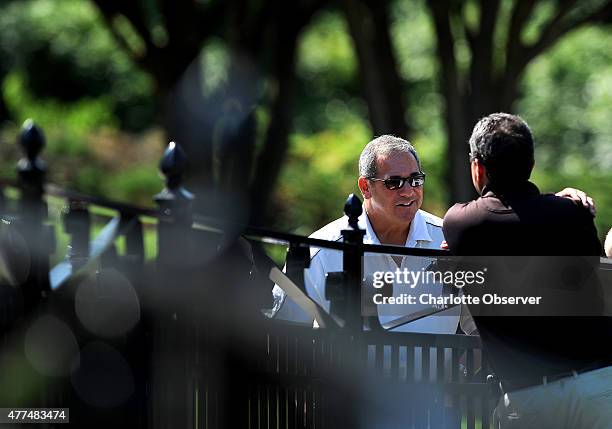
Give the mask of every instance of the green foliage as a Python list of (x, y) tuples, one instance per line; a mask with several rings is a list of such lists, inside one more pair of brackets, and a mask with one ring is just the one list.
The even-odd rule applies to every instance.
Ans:
[[(604, 28), (587, 27), (572, 34), (546, 55), (542, 56), (529, 68), (523, 87), (524, 96), (518, 105), (519, 111), (532, 126), (536, 137), (538, 150), (538, 163), (545, 168), (559, 170), (569, 173), (586, 172), (593, 170), (606, 171), (612, 170), (612, 153), (609, 149), (612, 141), (612, 123), (610, 119), (610, 107), (612, 100), (612, 54), (609, 47), (612, 42), (612, 33)], [(584, 160), (577, 163), (576, 159)]]
[(337, 130), (343, 128), (345, 123), (357, 120), (367, 121), (367, 108), (359, 94), (359, 85), (357, 73), (357, 62), (344, 17), (338, 12), (322, 11), (314, 19), (301, 36), (298, 49), (297, 73), (299, 80), (297, 95), (296, 115), (294, 125), (297, 132), (308, 134), (330, 128)]
[(432, 213), (438, 216), (443, 217), (448, 208), (447, 203), (448, 199), (446, 183), (444, 172), (446, 169), (446, 163), (444, 138), (440, 135), (438, 138), (420, 135), (412, 142), (420, 156), (423, 169), (426, 174), (426, 183), (424, 187), (424, 197), (422, 209)]
[[(283, 166), (274, 201), (274, 227), (307, 235), (328, 222), (343, 215), (343, 206), (348, 194), (352, 192), (359, 194), (356, 183), (358, 158), (362, 148), (371, 139), (371, 131), (367, 122), (367, 108), (359, 95), (359, 86), (357, 74), (357, 62), (344, 17), (340, 12), (325, 10), (316, 15), (299, 40), (297, 71), (299, 81), (294, 123), (295, 133), (291, 135), (289, 153)], [(275, 248), (274, 254), (279, 261), (283, 253), (283, 249)], [(260, 112), (259, 120), (267, 120), (266, 112)]]
[[(100, 158), (103, 151), (96, 147), (100, 142), (99, 134), (109, 129), (140, 130), (151, 125), (154, 111), (153, 88), (151, 79), (137, 69), (131, 59), (118, 47), (103, 23), (97, 11), (90, 2), (78, 0), (25, 0), (0, 4), (0, 85), (6, 106), (14, 122), (2, 130), (2, 141), (16, 142), (19, 125), (27, 118), (32, 118), (45, 132), (47, 145), (42, 155), (50, 164), (49, 180), (58, 184), (97, 195), (103, 194), (111, 198), (117, 193), (121, 199), (142, 202), (147, 191), (150, 198), (154, 193), (142, 177), (142, 169), (150, 169), (152, 177), (157, 173), (154, 162), (141, 169), (129, 169), (125, 179), (116, 179), (126, 167), (119, 161), (114, 164)], [(14, 163), (20, 155), (13, 145), (4, 144), (2, 148), (4, 177), (14, 175)], [(144, 186), (140, 192), (135, 192), (135, 182)], [(126, 186), (113, 190), (112, 186)]]
[(23, 75), (18, 72), (12, 72), (6, 77), (2, 88), (7, 104), (17, 122), (21, 123), (29, 118), (35, 118), (35, 122), (49, 134), (48, 151), (54, 153), (72, 156), (85, 153), (84, 140), (87, 134), (102, 126), (117, 126), (112, 113), (112, 102), (106, 95), (98, 98), (81, 98), (72, 102), (63, 102), (53, 98), (37, 99), (28, 89)]
[(201, 57), (202, 69), (202, 81), (203, 93), (205, 97), (209, 97), (224, 84), (227, 84), (228, 71), (230, 60), (227, 48), (222, 40), (218, 39), (212, 39), (204, 46)]
[(417, 148), (420, 154), (428, 146), (430, 141), (434, 144), (442, 143), (445, 139), (443, 121), (443, 110), (444, 102), (438, 90), (437, 67), (435, 57), (436, 43), (432, 20), (426, 12), (422, 1), (416, 2), (398, 2), (393, 2), (391, 34), (398, 60), (400, 74), (407, 83), (407, 94), (410, 125), (413, 130), (413, 135), (408, 137), (414, 142), (419, 141)]
[(154, 166), (148, 165), (142, 165), (110, 175), (103, 181), (102, 194), (110, 196), (115, 200), (122, 201), (141, 206), (150, 206), (154, 195), (158, 193), (163, 187), (163, 182)]
[(291, 152), (283, 168), (278, 187), (276, 200), (277, 208), (278, 227), (304, 234), (308, 234), (331, 220), (342, 216), (344, 203), (348, 194), (352, 192), (359, 195), (357, 184), (358, 158), (363, 146), (369, 139), (370, 131), (362, 122), (347, 123), (342, 130), (335, 131), (329, 130), (307, 136), (297, 134), (292, 136)]
[(424, 8), (423, 2), (403, 2), (397, 1), (392, 4), (391, 11), (392, 22), (391, 34), (398, 60), (400, 74), (410, 83), (432, 80), (435, 76), (435, 72), (437, 67), (435, 59), (436, 43), (433, 22)]
[[(126, 129), (142, 129), (152, 117), (154, 111), (151, 96), (153, 88), (150, 80), (144, 73), (137, 71), (133, 63), (116, 44), (101, 21), (97, 12), (90, 2), (78, 0), (26, 0), (12, 3), (0, 8), (0, 69), (12, 71), (4, 85), (4, 95), (16, 119), (33, 116), (31, 104), (41, 104), (40, 110), (70, 110), (74, 116), (78, 107), (68, 106), (86, 98), (92, 104), (103, 104), (103, 114), (89, 106), (85, 107), (79, 119), (85, 123), (76, 128), (91, 127), (93, 122), (99, 126), (112, 122)], [(21, 94), (29, 94), (28, 100), (20, 99)], [(69, 131), (74, 123), (64, 125)], [(30, 113), (23, 114), (29, 107)]]
[(338, 81), (344, 82), (352, 80), (357, 70), (356, 60), (346, 24), (343, 17), (338, 12), (323, 11), (315, 18), (311, 28), (303, 33), (299, 46), (298, 68), (302, 77), (307, 80), (317, 79), (319, 84), (324, 87), (330, 87), (336, 85)]

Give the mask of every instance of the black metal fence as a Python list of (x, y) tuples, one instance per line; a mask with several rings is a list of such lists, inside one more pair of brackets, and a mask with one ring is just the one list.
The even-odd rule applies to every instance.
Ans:
[[(29, 122), (19, 136), (25, 155), (19, 163), (18, 199), (2, 198), (0, 234), (0, 319), (2, 334), (0, 353), (0, 407), (69, 407), (71, 424), (84, 427), (221, 428), (419, 428), (490, 427), (493, 402), (484, 379), (486, 371), (478, 337), (388, 332), (360, 315), (360, 274), (363, 252), (389, 252), (407, 255), (436, 255), (440, 252), (360, 244), (362, 235), (348, 230), (344, 243), (331, 243), (293, 235), (249, 228), (192, 216), (192, 195), (180, 185), (186, 158), (180, 147), (171, 142), (160, 163), (167, 187), (154, 198), (159, 210), (147, 210), (74, 193), (44, 184), (45, 166), (39, 157), (44, 135)], [(270, 272), (275, 266), (261, 249), (261, 242), (278, 242), (290, 248), (286, 272), (299, 288), (310, 245), (344, 250), (344, 274), (335, 294), (345, 325), (330, 323), (322, 330), (264, 318), (261, 309), (270, 305), (271, 289)], [(52, 199), (64, 200), (63, 229), (69, 238), (64, 257), (51, 267), (59, 231), (48, 219), (47, 204)], [(156, 237), (156, 260), (145, 261), (145, 238), (149, 235)], [(350, 201), (346, 211), (355, 219), (356, 201)]]

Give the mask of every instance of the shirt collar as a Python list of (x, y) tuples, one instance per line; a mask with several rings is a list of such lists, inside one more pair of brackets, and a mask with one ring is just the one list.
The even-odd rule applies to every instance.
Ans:
[(428, 230), (426, 222), (424, 217), (420, 209), (416, 213), (415, 217), (411, 223), (410, 230), (407, 239), (406, 243), (406, 247), (416, 247), (419, 241), (424, 241), (431, 242), (432, 240)]
[(372, 227), (364, 207), (363, 212), (359, 219), (359, 227), (366, 230), (364, 238), (364, 243), (369, 244), (374, 244), (379, 245), (381, 244)]
[[(419, 241), (424, 241), (431, 242), (432, 240), (427, 227), (426, 222), (420, 210), (418, 210), (415, 215), (414, 219), (411, 223), (410, 228), (405, 245), (407, 247), (416, 247)], [(381, 244), (377, 236), (372, 227), (364, 207), (362, 215), (359, 218), (358, 224), (361, 229), (365, 229), (364, 243), (380, 245)]]
[(504, 191), (499, 190), (494, 186), (490, 184), (485, 185), (481, 193), (482, 197), (493, 197), (502, 195), (509, 198), (525, 196), (527, 197), (541, 194), (537, 186), (531, 182), (527, 181), (526, 182), (520, 183), (515, 184), (514, 187), (508, 189)]

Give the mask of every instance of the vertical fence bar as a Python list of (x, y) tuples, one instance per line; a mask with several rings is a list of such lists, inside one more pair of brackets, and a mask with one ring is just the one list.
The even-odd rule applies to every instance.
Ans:
[[(475, 426), (475, 409), (476, 401), (473, 395), (468, 394), (466, 403), (467, 405), (467, 429), (473, 429)], [(466, 349), (466, 360), (467, 382), (471, 383), (475, 380), (474, 367), (474, 355), (475, 349)]]
[(416, 347), (412, 344), (408, 344), (406, 348), (407, 349), (406, 360), (406, 372), (407, 370), (406, 381), (409, 383), (413, 383), (415, 380), (415, 359)]
[(380, 343), (381, 344), (374, 344), (374, 371), (377, 377), (383, 377), (384, 355), (384, 344)]
[(482, 429), (490, 429), (492, 421), (493, 413), (493, 408), (497, 404), (492, 404), (494, 396), (491, 392), (493, 390), (493, 386), (489, 385), (489, 380), (487, 380), (488, 375), (492, 373), (492, 372), (486, 361), (486, 355), (485, 350), (481, 348), (481, 368), (482, 376), (485, 381), (487, 385), (487, 390), (486, 394), (482, 397), (483, 406)]
[(44, 224), (47, 217), (47, 206), (43, 199), (46, 170), (46, 164), (39, 156), (45, 144), (45, 138), (43, 132), (30, 120), (26, 120), (23, 125), (18, 138), (18, 142), (24, 154), (17, 164), (18, 182), (21, 189), (21, 197), (18, 204), (19, 214), (19, 230), (23, 236), (29, 250), (29, 261), (30, 269), (26, 279), (21, 288), (26, 309), (33, 307), (41, 299), (41, 293), (45, 293), (50, 289), (49, 278), (49, 257), (53, 250), (54, 244), (52, 230)]
[[(451, 350), (451, 383), (458, 384), (460, 379), (460, 349), (453, 347)], [(452, 407), (452, 411), (455, 415), (456, 418), (460, 421), (462, 416), (461, 409), (460, 395), (459, 395), (456, 390), (452, 393), (450, 398)]]
[(444, 383), (446, 380), (445, 374), (446, 368), (445, 347), (440, 346), (435, 350), (437, 351), (436, 362), (436, 368), (437, 372), (436, 377), (436, 383)]
[(390, 376), (394, 381), (398, 379), (399, 377), (399, 345), (395, 344), (394, 343), (391, 347), (391, 355), (390, 372)]
[(304, 244), (291, 242), (289, 248), (286, 259), (286, 264), (285, 271), (288, 277), (301, 289), (305, 292), (304, 279), (304, 269), (309, 268), (310, 264), (310, 251), (309, 246)]
[[(149, 373), (148, 368), (144, 363), (148, 362), (152, 349), (151, 340), (147, 333), (151, 325), (147, 312), (142, 310), (149, 307), (148, 291), (145, 282), (144, 255), (145, 255), (142, 223), (138, 217), (130, 214), (121, 213), (121, 223), (132, 223), (131, 227), (124, 232), (126, 246), (124, 255), (120, 262), (120, 268), (127, 276), (138, 296), (141, 310), (141, 317), (139, 325), (133, 335), (133, 341), (137, 344), (130, 346), (132, 367), (136, 377), (136, 388), (135, 395), (138, 409), (141, 416), (142, 427), (148, 426), (147, 403), (149, 396), (147, 389)], [(201, 381), (198, 377), (197, 382), (198, 391), (194, 393), (194, 406), (197, 410), (199, 418), (202, 414), (202, 410), (200, 406), (203, 393), (201, 389)], [(197, 330), (193, 333), (197, 338)], [(198, 351), (196, 346), (194, 353)]]
[[(344, 301), (345, 305), (344, 309), (345, 329), (353, 333), (362, 331), (363, 321), (361, 314), (362, 268), (363, 252), (359, 250), (344, 250), (343, 255), (344, 289), (345, 296)], [(362, 244), (365, 231), (359, 228), (358, 219), (362, 212), (361, 200), (352, 193), (346, 201), (344, 210), (349, 219), (349, 228), (341, 231), (345, 243), (354, 244), (358, 245)], [(356, 355), (351, 353), (352, 357)]]
[(422, 367), (422, 382), (427, 383), (431, 383), (430, 372), (430, 364), (431, 360), (430, 349), (429, 345), (426, 344), (421, 347), (422, 355), (422, 361), (421, 359)]
[(490, 401), (488, 395), (484, 395), (481, 397), (482, 405), (481, 404), (482, 408), (481, 407), (482, 412), (481, 425), (482, 429), (489, 429), (490, 427), (490, 413), (489, 415), (490, 405), (489, 406)]
[(8, 209), (7, 204), (5, 193), (5, 189), (4, 185), (0, 185), (0, 216), (4, 216), (8, 213)]
[(87, 203), (77, 200), (69, 199), (67, 205), (64, 209), (63, 216), (64, 230), (70, 237), (67, 255), (67, 261), (71, 264), (73, 272), (77, 270), (86, 264), (89, 256), (89, 248), (91, 221)]
[(133, 284), (138, 285), (138, 287), (144, 286), (139, 284), (143, 277), (143, 267), (145, 255), (144, 242), (144, 235), (142, 222), (135, 216), (121, 213), (121, 221), (125, 223), (133, 222), (132, 227), (125, 231), (125, 238), (126, 248), (122, 267), (129, 277)]
[[(445, 393), (443, 389), (437, 390), (436, 388), (435, 393), (435, 398), (437, 403), (436, 412), (432, 413), (432, 417), (431, 421), (432, 427), (441, 427), (445, 424), (446, 412), (447, 411)], [(445, 348), (439, 344), (436, 348), (436, 368), (435, 383), (442, 385), (446, 383), (445, 371), (446, 369)]]
[[(153, 427), (193, 427), (193, 396), (191, 378), (191, 346), (187, 332), (191, 327), (191, 315), (187, 308), (181, 306), (180, 302), (189, 302), (190, 296), (179, 296), (180, 293), (189, 295), (190, 289), (184, 286), (188, 279), (187, 263), (192, 253), (190, 229), (193, 221), (192, 206), (194, 196), (181, 185), (183, 175), (187, 161), (185, 153), (179, 145), (171, 141), (160, 162), (160, 169), (166, 180), (166, 187), (153, 198), (157, 204), (160, 215), (157, 234), (157, 257), (158, 283), (156, 289), (157, 300), (154, 329), (160, 334), (154, 336), (162, 341), (156, 345), (157, 355), (153, 357), (153, 392), (154, 400), (152, 404), (157, 418), (153, 422)], [(180, 292), (175, 289), (178, 285), (182, 286)]]

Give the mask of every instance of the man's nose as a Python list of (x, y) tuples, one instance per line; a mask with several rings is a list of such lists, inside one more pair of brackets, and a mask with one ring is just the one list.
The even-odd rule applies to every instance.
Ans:
[(414, 190), (406, 180), (403, 187), (399, 189), (399, 191), (400, 195), (405, 196), (411, 196), (413, 195), (415, 191)]

